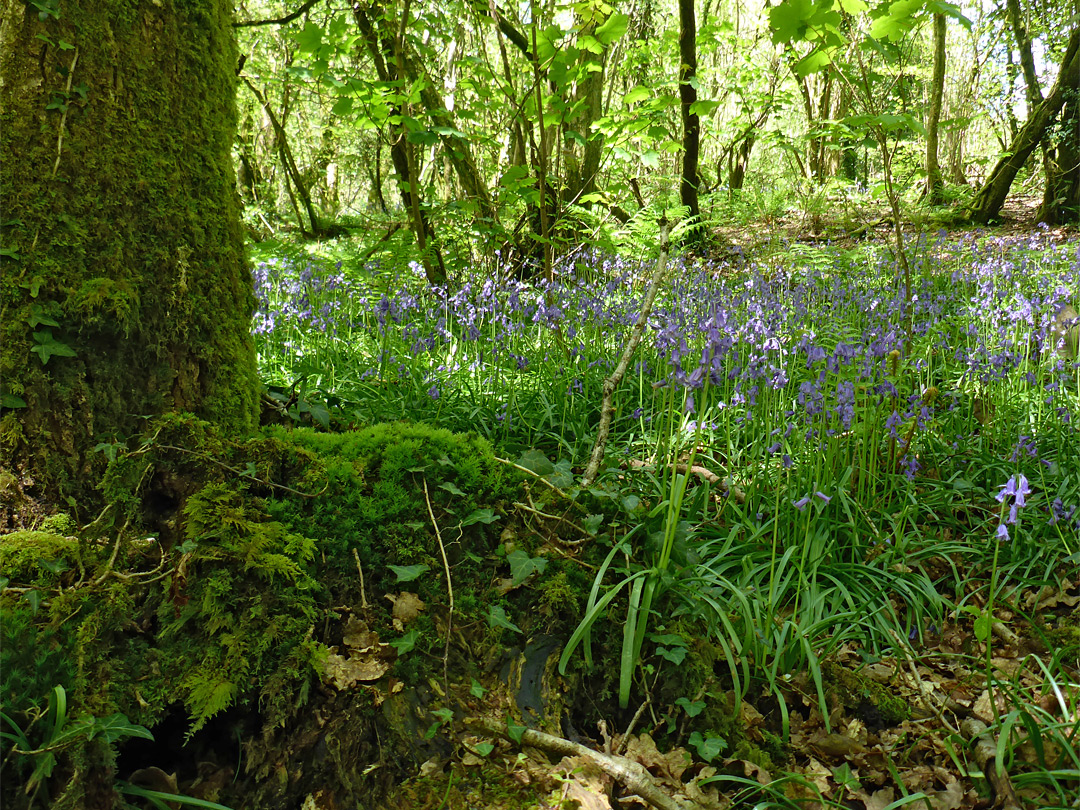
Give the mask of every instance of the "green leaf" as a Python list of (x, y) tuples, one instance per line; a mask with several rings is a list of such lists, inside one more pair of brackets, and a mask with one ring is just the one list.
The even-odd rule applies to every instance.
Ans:
[(302, 30), (291, 35), (302, 53), (315, 53), (323, 44), (323, 38), (325, 33), (322, 27), (308, 20)]
[(417, 579), (429, 570), (430, 566), (423, 564), (415, 564), (413, 565), (405, 566), (387, 565), (397, 578), (397, 582), (401, 583), (410, 582)]
[(656, 651), (659, 656), (669, 661), (677, 666), (681, 665), (685, 659), (687, 654), (687, 649), (683, 647), (665, 648), (667, 647), (658, 647)]
[(651, 98), (653, 94), (652, 88), (638, 85), (623, 96), (623, 103), (628, 106), (647, 99)]
[(110, 744), (127, 737), (136, 737), (151, 740), (155, 739), (150, 730), (141, 725), (131, 723), (123, 713), (116, 713), (107, 717), (94, 719), (88, 734), (88, 740), (99, 736)]
[(514, 742), (520, 744), (522, 741), (524, 733), (527, 729), (527, 726), (515, 724), (508, 716), (507, 718), (507, 734)]
[(467, 494), (461, 490), (456, 485), (451, 482), (446, 482), (439, 485), (440, 488), (456, 496), (464, 496)]
[(500, 627), (511, 630), (518, 633), (524, 633), (521, 629), (510, 621), (507, 616), (505, 609), (500, 605), (491, 605), (489, 612), (488, 619), (490, 627)]
[(596, 536), (603, 522), (604, 518), (603, 514), (589, 514), (582, 523), (582, 526), (590, 536)]
[(49, 359), (53, 356), (73, 357), (76, 356), (76, 352), (68, 346), (55, 340), (50, 330), (40, 330), (33, 333), (33, 336), (38, 345), (32, 347), (31, 351), (37, 353), (43, 365), (47, 364)]
[(688, 717), (693, 718), (699, 715), (706, 707), (706, 703), (700, 700), (692, 701), (685, 697), (680, 697), (674, 703), (683, 709), (686, 713)]
[(697, 751), (700, 757), (707, 761), (711, 761), (720, 755), (727, 746), (726, 740), (721, 737), (710, 735), (704, 736), (699, 732), (695, 731), (690, 735), (689, 742)]
[(484, 508), (475, 510), (463, 520), (461, 524), (463, 527), (473, 525), (477, 523), (481, 523), (488, 525), (500, 519), (500, 516), (495, 514), (493, 510), (489, 508)]
[(783, 0), (769, 10), (769, 22), (772, 33), (772, 40), (774, 44), (781, 44), (803, 39), (806, 28), (806, 23), (812, 12), (811, 0)]
[(530, 557), (528, 553), (520, 549), (516, 549), (506, 556), (511, 568), (512, 578), (512, 586), (516, 587), (533, 575), (542, 573), (546, 568), (548, 561), (541, 557)]
[(27, 407), (25, 400), (20, 397), (7, 393), (2, 393), (0, 396), (0, 408), (14, 409)]
[(231, 810), (230, 807), (207, 800), (181, 794), (175, 794), (152, 790), (120, 781), (116, 783), (117, 790), (122, 794), (148, 799), (159, 806), (167, 807), (176, 804), (212, 810)]
[(478, 756), (483, 757), (487, 757), (494, 749), (494, 744), (485, 742), (486, 743), (479, 743), (475, 745), (475, 750)]
[(865, 11), (869, 8), (868, 4), (862, 0), (838, 0), (838, 4), (843, 11), (851, 15), (859, 14)]
[(622, 13), (613, 13), (595, 32), (597, 38), (605, 45), (609, 45), (624, 35), (628, 28), (629, 16)]
[(419, 630), (413, 629), (408, 632), (400, 638), (389, 642), (390, 646), (394, 647), (397, 651), (399, 655), (404, 655), (413, 649), (419, 637)]
[(342, 97), (335, 102), (331, 109), (332, 114), (336, 116), (346, 116), (352, 113), (353, 107), (353, 99), (350, 97)]
[(471, 685), (469, 691), (470, 694), (478, 699), (482, 699), (487, 691), (474, 677), (471, 681)]
[(523, 452), (516, 463), (520, 466), (540, 476), (549, 475), (555, 471), (555, 465), (540, 451), (534, 449)]
[(690, 115), (706, 116), (710, 114), (716, 109), (721, 106), (720, 102), (709, 100), (699, 100), (690, 105)]

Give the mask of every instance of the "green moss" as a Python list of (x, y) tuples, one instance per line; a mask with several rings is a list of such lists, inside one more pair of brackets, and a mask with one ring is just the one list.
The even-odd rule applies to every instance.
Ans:
[(864, 676), (850, 670), (835, 662), (829, 661), (823, 663), (821, 668), (828, 696), (849, 710), (867, 713), (876, 713), (882, 722), (888, 725), (896, 725), (910, 717), (910, 708), (907, 702), (887, 687)]
[[(10, 414), (23, 430), (3, 429), (3, 447), (56, 503), (68, 495), (92, 505), (92, 483), (105, 461), (92, 450), (100, 441), (139, 433), (145, 416), (171, 409), (190, 411), (237, 434), (250, 433), (257, 419), (257, 385), (253, 348), (248, 332), (254, 297), (245, 260), (231, 151), (235, 124), (236, 53), (230, 4), (215, 0), (94, 0), (61, 6), (59, 17), (40, 20), (31, 7), (12, 12), (22, 19), (5, 28), (0, 84), (13, 89), (0, 116), (0, 190), (6, 205), (5, 247), (17, 252), (18, 259), (5, 259), (0, 277), (0, 343), (4, 348), (0, 372), (9, 390), (19, 389), (28, 406)], [(55, 340), (73, 348), (75, 357), (53, 356), (45, 366), (34, 352), (32, 306), (60, 325), (47, 327)], [(57, 50), (46, 43), (70, 42), (75, 49)]]
[(62, 572), (76, 566), (78, 558), (78, 541), (73, 537), (60, 535), (50, 531), (22, 531), (0, 536), (0, 573), (14, 584), (48, 587), (55, 586)]

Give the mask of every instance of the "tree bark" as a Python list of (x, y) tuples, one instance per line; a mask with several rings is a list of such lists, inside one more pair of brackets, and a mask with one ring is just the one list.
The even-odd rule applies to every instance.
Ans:
[[(696, 80), (697, 70), (695, 0), (679, 0), (680, 33), (679, 37), (680, 53), (679, 88), (683, 135), (682, 140), (683, 159), (680, 186), (680, 203), (688, 209), (688, 216), (695, 219), (700, 217), (698, 190), (699, 184), (698, 169), (700, 142), (700, 118), (692, 109), (697, 100)], [(692, 242), (700, 239), (700, 229), (694, 229), (690, 233), (698, 234), (698, 238), (690, 237)]]
[(938, 136), (944, 91), (946, 56), (946, 19), (944, 13), (934, 13), (933, 18), (933, 45), (934, 51), (930, 101), (926, 129), (926, 201), (932, 205), (940, 205), (943, 200), (943, 185), (938, 156)]
[(232, 148), (236, 125), (236, 53), (230, 4), (224, 0), (142, 0), (126, 3), (122, 15), (111, 0), (61, 4), (58, 16), (43, 20), (23, 0), (0, 0), (0, 175), (6, 221), (0, 292), (0, 374), (3, 411), (0, 417), (0, 527), (17, 526), (35, 501), (70, 505), (80, 521), (101, 495), (95, 490), (105, 458), (94, 446), (138, 434), (149, 414), (186, 410), (239, 434), (254, 428), (257, 416), (257, 375), (249, 326), (255, 300), (244, 251)]
[(972, 202), (967, 213), (972, 221), (984, 224), (997, 216), (1017, 173), (1021, 169), (1033, 150), (1037, 147), (1065, 102), (1067, 92), (1075, 91), (1080, 81), (1080, 27), (1072, 31), (1062, 62), (1057, 81), (1048, 96), (1032, 110), (1028, 120), (1019, 131), (1008, 151), (997, 163), (986, 183)]
[[(400, 191), (417, 244), (427, 280), (433, 284), (445, 281), (447, 276), (445, 266), (435, 236), (434, 229), (421, 205), (420, 192), (412, 146), (407, 137), (408, 132), (405, 122), (407, 111), (402, 104), (391, 109), (391, 117), (401, 121), (391, 142), (391, 158), (398, 180)], [(376, 9), (369, 10), (357, 4), (354, 8), (354, 16), (376, 68), (380, 81), (387, 83), (399, 82), (403, 88), (407, 80), (400, 47), (395, 42), (395, 33), (384, 30), (387, 22)]]

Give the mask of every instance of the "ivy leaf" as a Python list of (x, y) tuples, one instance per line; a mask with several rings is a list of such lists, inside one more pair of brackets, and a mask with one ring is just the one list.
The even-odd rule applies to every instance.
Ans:
[(490, 524), (500, 519), (491, 508), (484, 508), (475, 510), (461, 522), (462, 527), (469, 526), (477, 523)]
[(524, 733), (527, 729), (527, 726), (515, 724), (508, 716), (507, 718), (507, 734), (514, 742), (520, 744), (522, 741)]
[(524, 633), (521, 629), (510, 621), (507, 616), (505, 609), (500, 605), (492, 605), (489, 611), (488, 621), (490, 627), (502, 627), (518, 633)]
[(400, 638), (389, 642), (389, 645), (395, 648), (399, 655), (404, 655), (413, 649), (419, 636), (419, 632), (414, 629), (408, 632)]
[(150, 730), (141, 725), (131, 723), (123, 713), (117, 713), (107, 717), (95, 719), (87, 733), (88, 740), (99, 736), (106, 742), (110, 744), (126, 737), (136, 737), (151, 740), (155, 739)]
[(716, 759), (727, 745), (725, 738), (709, 735), (703, 737), (700, 732), (695, 731), (690, 736), (689, 743), (694, 746), (701, 758), (707, 761)]
[(59, 323), (45, 313), (41, 304), (33, 303), (30, 308), (30, 313), (25, 322), (32, 328), (42, 325), (46, 326), (59, 327)]
[(555, 465), (540, 451), (534, 449), (524, 451), (516, 463), (519, 466), (529, 470), (537, 475), (542, 476), (551, 474), (555, 472)]
[(50, 330), (40, 330), (33, 333), (34, 340), (39, 344), (32, 347), (31, 351), (38, 354), (43, 365), (46, 365), (52, 356), (72, 357), (76, 356), (76, 352), (67, 345), (55, 340)]
[(429, 570), (430, 566), (423, 564), (415, 564), (413, 565), (405, 566), (387, 565), (397, 578), (397, 582), (401, 583), (410, 582), (417, 579)]
[(706, 707), (705, 701), (691, 701), (685, 697), (680, 697), (675, 701), (676, 705), (682, 708), (686, 713), (688, 717), (693, 718), (700, 714)]
[(465, 493), (452, 482), (446, 482), (439, 485), (440, 488), (456, 496), (465, 496)]
[(518, 549), (511, 552), (507, 557), (512, 572), (512, 586), (516, 587), (535, 574), (541, 574), (546, 568), (548, 561), (542, 557), (530, 557), (527, 552)]

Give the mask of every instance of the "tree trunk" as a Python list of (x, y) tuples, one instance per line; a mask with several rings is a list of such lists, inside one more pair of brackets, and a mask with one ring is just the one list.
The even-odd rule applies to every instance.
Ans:
[[(682, 141), (683, 155), (680, 194), (681, 204), (688, 209), (688, 216), (695, 219), (700, 217), (698, 193), (698, 170), (700, 139), (700, 118), (692, 109), (697, 100), (696, 80), (697, 72), (696, 37), (696, 24), (694, 0), (679, 0), (680, 32), (679, 40), (680, 52), (679, 87), (683, 134)], [(698, 238), (690, 237), (691, 241), (699, 241), (701, 229), (695, 228), (691, 233), (699, 234)]]
[(997, 216), (1017, 173), (1021, 169), (1033, 150), (1037, 147), (1065, 102), (1067, 92), (1075, 91), (1080, 81), (1080, 27), (1072, 31), (1062, 62), (1057, 82), (1048, 96), (1032, 110), (1028, 120), (1020, 130), (1007, 152), (996, 165), (986, 183), (972, 202), (968, 210), (969, 217), (976, 222), (984, 224)]
[(255, 297), (245, 259), (232, 150), (235, 127), (236, 54), (230, 4), (224, 0), (148, 0), (125, 3), (122, 15), (112, 0), (61, 4), (58, 16), (43, 20), (23, 0), (0, 0), (0, 185), (4, 190), (6, 228), (0, 292), (0, 373), (3, 413), (0, 417), (0, 527), (16, 526), (37, 501), (70, 504), (81, 521), (100, 495), (95, 490), (105, 458), (94, 446), (135, 435), (145, 426), (145, 417), (171, 410), (188, 411), (240, 434), (257, 424), (257, 378), (249, 325)]
[[(427, 280), (434, 284), (445, 282), (447, 275), (433, 228), (421, 204), (418, 173), (415, 169), (414, 149), (408, 139), (408, 130), (406, 125), (407, 111), (404, 104), (393, 106), (390, 117), (400, 122), (391, 143), (391, 159), (397, 175), (400, 191), (417, 244)], [(408, 81), (404, 66), (404, 57), (395, 34), (385, 29), (388, 23), (378, 10), (355, 5), (354, 16), (376, 68), (380, 81), (387, 83), (397, 82), (404, 88)]]
[(944, 13), (934, 13), (933, 18), (933, 41), (934, 53), (930, 100), (926, 130), (926, 201), (932, 205), (940, 205), (943, 200), (943, 185), (938, 156), (938, 135), (944, 91), (946, 52), (946, 19)]
[(1059, 138), (1052, 148), (1048, 148), (1045, 156), (1046, 182), (1043, 201), (1037, 214), (1038, 220), (1049, 224), (1063, 224), (1080, 220), (1080, 90), (1075, 81), (1064, 103), (1058, 130)]

